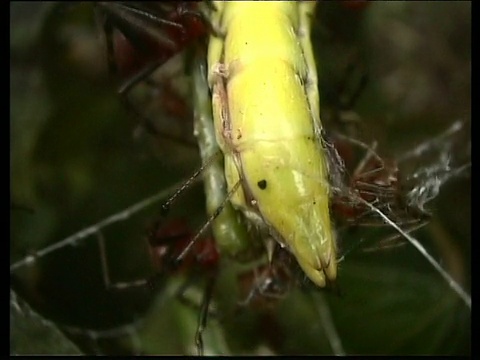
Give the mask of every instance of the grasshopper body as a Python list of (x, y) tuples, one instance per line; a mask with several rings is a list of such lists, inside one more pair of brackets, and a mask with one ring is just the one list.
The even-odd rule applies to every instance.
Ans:
[(328, 172), (321, 136), (316, 70), (309, 38), (310, 16), (315, 6), (315, 2), (289, 1), (221, 1), (215, 3), (216, 10), (211, 15), (212, 24), (218, 33), (211, 36), (208, 55), (209, 83), (212, 93), (212, 104), (217, 141), (225, 156), (225, 176), (230, 189), (240, 181), (242, 185), (231, 199), (232, 204), (256, 224), (268, 230), (269, 234), (291, 251), (308, 277), (321, 288), (335, 279), (337, 270), (335, 241), (330, 222)]

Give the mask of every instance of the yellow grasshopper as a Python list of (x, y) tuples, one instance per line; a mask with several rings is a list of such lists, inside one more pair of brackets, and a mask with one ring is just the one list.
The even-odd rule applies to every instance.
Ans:
[(208, 80), (212, 95), (212, 105), (216, 139), (224, 155), (225, 176), (229, 190), (241, 185), (231, 198), (231, 203), (259, 228), (266, 229), (271, 237), (290, 250), (307, 276), (321, 288), (335, 279), (337, 274), (336, 246), (329, 213), (329, 189), (326, 153), (321, 135), (322, 129), (319, 113), (319, 100), (315, 63), (310, 42), (310, 22), (316, 3), (309, 1), (214, 1), (210, 21), (215, 32), (210, 38), (208, 52)]

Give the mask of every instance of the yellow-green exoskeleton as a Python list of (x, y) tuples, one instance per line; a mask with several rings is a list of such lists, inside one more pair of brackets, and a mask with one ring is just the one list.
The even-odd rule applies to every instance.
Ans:
[(310, 24), (315, 2), (303, 1), (214, 1), (215, 9), (209, 18), (216, 33), (209, 39), (208, 60), (208, 79), (212, 97), (212, 105), (216, 139), (224, 155), (225, 177), (230, 190), (240, 181), (241, 187), (232, 195), (231, 202), (236, 209), (241, 210), (248, 219), (260, 227), (267, 229), (270, 235), (290, 250), (307, 276), (318, 286), (323, 287), (337, 276), (336, 246), (329, 213), (329, 189), (326, 153), (322, 142), (316, 69), (310, 42)]

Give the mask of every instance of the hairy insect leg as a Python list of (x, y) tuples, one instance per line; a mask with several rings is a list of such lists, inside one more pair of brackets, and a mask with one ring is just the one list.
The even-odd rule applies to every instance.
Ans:
[(209, 158), (205, 160), (201, 167), (192, 174), (175, 192), (170, 198), (161, 205), (162, 215), (166, 215), (169, 211), (170, 207), (182, 193), (186, 190), (197, 180), (199, 175), (203, 173), (210, 165), (213, 161), (214, 162), (221, 154), (220, 150), (209, 157)]
[[(175, 297), (183, 304), (189, 307), (197, 310), (201, 309), (202, 303), (195, 302), (194, 300), (186, 295), (187, 290), (198, 280), (201, 275), (197, 273), (193, 273), (182, 283), (175, 293)], [(202, 295), (202, 300), (205, 296), (205, 292), (208, 286), (208, 282), (210, 282), (212, 277), (214, 277), (212, 273), (207, 276), (207, 282), (206, 286)], [(217, 315), (216, 312), (211, 309), (208, 310), (208, 315), (214, 317)]]
[(175, 8), (170, 8), (157, 4), (150, 6), (152, 4), (111, 2), (98, 2), (94, 5), (102, 12), (104, 22), (108, 22), (122, 32), (125, 37), (140, 51), (147, 51), (147, 47), (146, 43), (141, 41), (141, 36), (138, 36), (139, 33), (146, 35), (160, 45), (172, 50), (176, 48), (176, 43), (168, 36), (163, 33), (161, 29), (172, 29), (183, 30), (183, 25), (177, 22), (167, 19), (171, 13)]
[(246, 286), (249, 288), (246, 295), (243, 300), (237, 301), (236, 313), (251, 305), (260, 304), (261, 308), (267, 307), (273, 303), (284, 298), (288, 293), (290, 289), (294, 284), (295, 280), (294, 270), (298, 265), (293, 256), (287, 250), (283, 249), (277, 244), (272, 259), (267, 262), (257, 265), (251, 270), (245, 271), (239, 275), (239, 280), (242, 289)]
[(197, 350), (198, 355), (202, 356), (204, 352), (203, 340), (202, 336), (207, 324), (207, 320), (209, 312), (209, 308), (211, 301), (213, 297), (213, 293), (216, 281), (216, 275), (212, 275), (208, 277), (206, 286), (199, 314), (198, 322), (198, 326), (196, 332), (195, 339)]
[(210, 308), (210, 304), (213, 297), (213, 293), (216, 281), (217, 273), (217, 268), (208, 271), (205, 286), (202, 295), (201, 304), (186, 295), (187, 290), (203, 275), (197, 272), (192, 272), (176, 291), (174, 297), (182, 304), (191, 308), (199, 311), (198, 316), (197, 327), (195, 335), (195, 342), (198, 355), (203, 355), (204, 351), (203, 340), (203, 333), (206, 328), (208, 318), (215, 317), (218, 315)]
[(215, 211), (202, 226), (197, 232), (196, 234), (178, 257), (176, 261), (179, 262), (183, 260), (198, 240), (203, 236), (205, 232), (211, 225), (214, 221), (222, 212), (224, 208), (229, 202), (232, 195), (238, 190), (240, 186), (240, 182), (237, 183), (231, 190), (223, 201)]
[(113, 25), (106, 16), (102, 16), (101, 9), (97, 6), (95, 6), (94, 9), (96, 19), (101, 19), (101, 26), (105, 35), (105, 40), (107, 48), (107, 63), (108, 69), (110, 74), (117, 74), (118, 70), (116, 62), (114, 58), (113, 32), (114, 30)]
[(237, 302), (237, 311), (241, 308), (245, 308), (251, 304), (256, 298), (260, 297), (268, 299), (279, 299), (283, 296), (279, 292), (286, 293), (286, 289), (283, 288), (281, 282), (282, 280), (276, 270), (272, 265), (267, 265), (267, 268), (255, 268), (253, 271), (253, 283), (250, 290), (245, 299)]
[[(385, 213), (408, 234), (426, 225), (426, 214), (420, 214), (406, 204), (402, 190), (398, 183), (398, 170), (396, 163), (382, 158), (377, 154), (375, 142), (370, 146), (358, 140), (338, 134), (339, 138), (355, 146), (365, 150), (365, 155), (360, 160), (354, 170), (345, 196), (347, 209), (354, 213), (353, 217), (347, 219), (347, 223), (356, 227), (387, 228), (391, 226), (379, 218), (373, 208)], [(365, 248), (366, 252), (402, 246), (406, 243), (399, 240), (401, 234), (394, 234), (378, 241), (378, 244), (373, 247)], [(364, 206), (366, 200), (372, 208)]]
[[(372, 145), (368, 145), (361, 141), (341, 134), (336, 134), (335, 137), (343, 141), (347, 142), (364, 150), (365, 150), (365, 154), (361, 160), (358, 163), (352, 173), (352, 181), (359, 182), (363, 179), (367, 180), (373, 177), (377, 174), (384, 175), (384, 179), (385, 185), (396, 185), (397, 177), (396, 178), (397, 168), (395, 164), (390, 164), (390, 167), (386, 166), (388, 165), (384, 159), (376, 153), (377, 143), (373, 141)], [(367, 183), (364, 184), (368, 187)]]
[[(398, 248), (406, 245), (407, 241), (399, 239), (403, 236), (397, 233), (380, 240), (375, 246), (371, 247), (366, 247), (361, 250), (367, 252), (374, 252), (380, 250), (390, 250)], [(421, 221), (420, 223), (412, 225), (402, 230), (407, 234), (412, 233), (420, 229), (429, 223), (426, 221)]]

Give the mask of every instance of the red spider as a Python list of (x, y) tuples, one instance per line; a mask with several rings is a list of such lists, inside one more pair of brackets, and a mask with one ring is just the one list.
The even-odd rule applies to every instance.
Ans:
[(195, 235), (187, 226), (185, 221), (181, 219), (175, 219), (165, 226), (161, 227), (156, 223), (148, 238), (150, 255), (155, 268), (159, 271), (166, 269), (170, 266), (174, 266), (175, 272), (185, 272), (191, 269), (195, 269), (207, 271), (214, 271), (218, 266), (220, 255), (217, 250), (215, 242), (212, 237), (208, 237), (196, 242), (186, 256), (179, 264), (175, 264), (174, 262), (190, 242)]
[[(367, 155), (359, 162), (347, 183), (350, 193), (343, 194), (334, 197), (332, 204), (332, 210), (339, 217), (351, 221), (355, 221), (369, 210), (367, 206), (359, 200), (359, 198), (378, 207), (393, 206), (401, 194), (398, 178), (399, 174), (398, 168), (393, 160), (380, 158), (374, 151), (374, 149), (368, 149)], [(347, 169), (351, 168), (353, 153), (352, 143), (343, 139), (339, 139), (335, 141), (335, 146), (345, 164)]]
[(120, 75), (128, 77), (132, 76), (139, 77), (145, 70), (149, 74), (179, 52), (183, 50), (190, 44), (206, 35), (209, 31), (209, 26), (198, 9), (199, 2), (175, 1), (158, 1), (156, 2), (97, 2), (97, 8), (100, 14), (102, 24), (106, 35), (109, 64), (111, 70), (118, 71)]
[(137, 110), (138, 106), (133, 105), (128, 96), (131, 90), (138, 84), (143, 81), (157, 90), (162, 90), (156, 100), (165, 114), (186, 119), (190, 117), (184, 100), (167, 84), (158, 85), (152, 80), (151, 75), (171, 58), (186, 49), (191, 45), (198, 42), (212, 30), (208, 20), (203, 16), (199, 6), (200, 2), (180, 1), (157, 1), (155, 2), (96, 2), (96, 9), (106, 37), (108, 66), (110, 73), (120, 76), (121, 82), (118, 92), (125, 107), (137, 117), (148, 132), (154, 135), (159, 135), (191, 146), (191, 143), (167, 132), (159, 130), (148, 116)]

